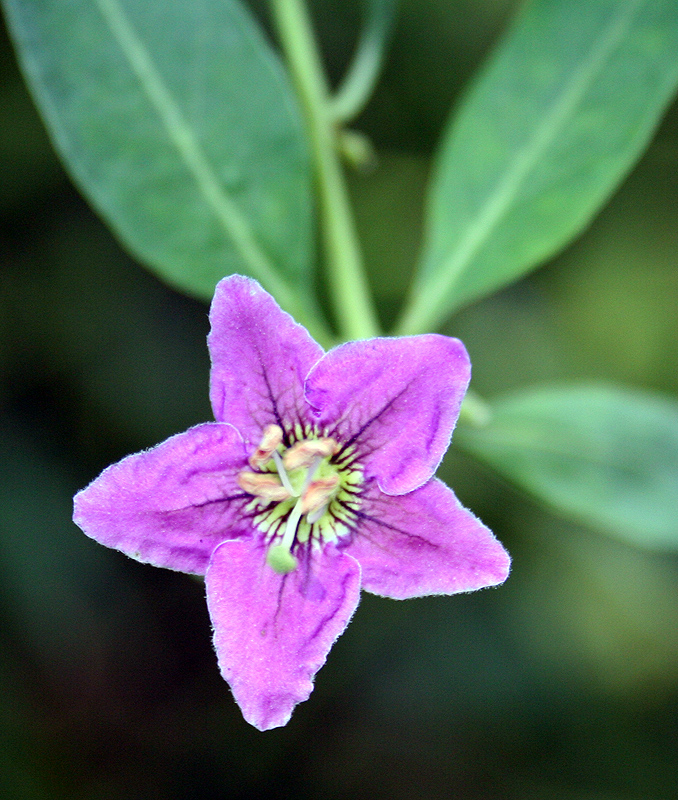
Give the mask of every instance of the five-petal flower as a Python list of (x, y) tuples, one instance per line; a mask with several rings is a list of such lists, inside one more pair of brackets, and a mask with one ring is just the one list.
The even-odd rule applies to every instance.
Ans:
[(469, 359), (461, 341), (436, 334), (349, 342), (326, 352), (254, 280), (234, 275), (218, 284), (210, 312), (211, 398), (216, 422), (199, 425), (113, 465), (76, 496), (74, 519), (87, 535), (138, 560), (171, 569), (204, 575), (219, 665), (246, 719), (261, 730), (286, 724), (295, 705), (309, 697), (314, 676), (358, 605), (360, 588), (392, 599), (462, 592), (500, 583), (508, 576), (509, 556), (489, 531), (434, 474), (448, 446), (470, 376)]

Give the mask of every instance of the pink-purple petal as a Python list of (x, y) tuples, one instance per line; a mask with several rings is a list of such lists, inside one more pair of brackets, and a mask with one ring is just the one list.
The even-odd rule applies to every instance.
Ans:
[(508, 575), (510, 564), (509, 556), (490, 531), (468, 510), (461, 505), (451, 489), (437, 479), (406, 495), (392, 497), (375, 490), (369, 492), (358, 512), (359, 525), (347, 550), (361, 565), (363, 589), (378, 595), (399, 599), (430, 595), (466, 592), (502, 583)]
[(404, 494), (422, 485), (432, 477), (447, 448), (470, 377), (470, 363), (465, 348), (459, 340), (434, 334), (420, 336), (350, 342), (328, 352), (311, 371), (306, 382), (306, 398), (315, 411), (318, 424), (341, 443), (355, 445), (367, 475), (376, 477), (380, 488), (388, 494)]
[(206, 576), (207, 602), (214, 628), (214, 643), (222, 674), (229, 684), (246, 720), (262, 731), (287, 724), (295, 705), (307, 699), (313, 688), (313, 677), (324, 662), (333, 643), (346, 627), (358, 603), (360, 586), (360, 567), (354, 559), (330, 546), (300, 564), (298, 569), (285, 575), (276, 574), (265, 562), (266, 549), (258, 539), (225, 542), (212, 555)]
[(131, 455), (109, 467), (74, 498), (74, 520), (88, 536), (109, 547), (115, 548), (140, 561), (183, 572), (204, 574), (212, 551), (224, 540), (248, 533), (251, 525), (239, 515), (246, 500), (236, 481), (237, 473), (246, 466), (246, 455), (240, 435), (232, 426), (224, 423), (206, 423), (174, 436), (150, 450)]
[[(433, 334), (395, 339), (377, 339), (343, 344), (327, 354), (253, 279), (233, 275), (218, 284), (210, 312), (211, 330), (208, 341), (212, 363), (210, 397), (217, 422), (199, 425), (147, 451), (127, 457), (106, 470), (75, 498), (74, 521), (92, 538), (144, 562), (204, 576), (219, 665), (247, 721), (262, 730), (286, 725), (296, 704), (309, 697), (315, 675), (358, 604), (360, 588), (395, 599), (470, 591), (503, 582), (511, 562), (502, 545), (444, 484), (432, 477), (448, 445), (470, 377), (470, 361), (461, 341)], [(297, 546), (298, 567), (287, 575), (277, 574), (266, 562), (267, 543), (253, 522), (253, 498), (239, 486), (238, 473), (251, 470), (247, 458), (259, 444), (265, 427), (273, 423), (284, 429), (286, 447), (294, 440), (296, 425), (314, 424), (316, 434), (336, 438), (340, 448), (334, 460), (338, 469), (361, 469), (365, 477), (350, 516), (355, 529), (336, 544), (319, 541)]]
[(210, 312), (211, 331), (207, 339), (212, 362), (210, 385), (210, 396), (215, 419), (232, 423), (240, 432), (249, 450), (258, 445), (264, 427), (273, 423), (290, 430), (296, 422), (307, 420), (307, 408), (303, 395), (303, 382), (310, 369), (323, 355), (324, 351), (311, 337), (304, 327), (296, 323), (256, 281), (236, 275), (224, 279), (217, 285)]

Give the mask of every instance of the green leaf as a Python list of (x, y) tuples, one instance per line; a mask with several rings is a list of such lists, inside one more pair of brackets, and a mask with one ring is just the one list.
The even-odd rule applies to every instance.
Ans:
[(247, 10), (236, 0), (192, 0), (188, 2), (159, 2), (155, 0), (4, 0), (21, 61), (56, 146), (78, 185), (131, 251), (169, 282), (190, 293), (210, 300), (216, 282), (227, 273), (243, 272), (256, 278), (290, 310), (298, 312), (299, 296), (308, 295), (313, 239), (309, 157), (297, 108), (281, 65)]
[(459, 425), (454, 441), (493, 467), (500, 473), (565, 514), (599, 529), (646, 547), (678, 549), (678, 402), (647, 393), (603, 386), (551, 387), (522, 391), (493, 402), (491, 422), (483, 428)]
[(429, 329), (454, 310), (515, 280), (554, 254), (582, 230), (633, 165), (648, 142), (678, 83), (678, 3), (672, 0), (535, 0), (524, 8), (460, 104), (444, 138), (432, 176), (420, 269), (413, 291), (411, 307), (399, 329), (409, 333)]

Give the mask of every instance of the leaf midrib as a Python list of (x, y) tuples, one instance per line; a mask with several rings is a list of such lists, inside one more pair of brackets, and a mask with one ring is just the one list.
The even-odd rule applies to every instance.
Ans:
[(210, 207), (252, 275), (277, 296), (290, 294), (288, 288), (258, 244), (251, 228), (231, 198), (224, 192), (194, 134), (161, 76), (143, 42), (134, 28), (118, 0), (94, 0), (111, 33), (138, 79), (142, 90), (160, 117), (170, 140), (179, 154), (180, 159), (195, 182), (208, 207)]
[(535, 165), (563, 127), (566, 121), (589, 87), (610, 53), (628, 30), (630, 24), (643, 0), (632, 0), (620, 14), (610, 22), (605, 33), (569, 82), (524, 147), (519, 151), (502, 178), (495, 184), (495, 188), (455, 249), (434, 268), (440, 277), (431, 281), (426, 292), (427, 301), (420, 301), (423, 308), (427, 302), (436, 307), (448, 297), (455, 284), (483, 245), (506, 214)]

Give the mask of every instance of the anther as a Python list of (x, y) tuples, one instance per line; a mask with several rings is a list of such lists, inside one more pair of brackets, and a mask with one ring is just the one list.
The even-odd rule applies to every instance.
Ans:
[(278, 476), (272, 474), (260, 473), (255, 473), (244, 471), (238, 474), (237, 479), (238, 484), (243, 490), (249, 494), (254, 495), (270, 502), (278, 502), (286, 500), (290, 498), (290, 494), (286, 488), (282, 485)]
[(283, 432), (279, 425), (272, 424), (265, 427), (263, 431), (261, 442), (258, 447), (249, 458), (249, 464), (254, 469), (261, 469), (269, 460), (282, 442)]
[(312, 466), (316, 461), (334, 455), (338, 449), (337, 443), (334, 439), (328, 438), (313, 440), (303, 440), (295, 443), (284, 453), (282, 458), (284, 466), (287, 470), (292, 471), (299, 468), (306, 468)]
[(309, 514), (309, 522), (311, 521), (310, 516), (315, 514), (319, 509), (326, 507), (334, 494), (339, 482), (339, 477), (335, 475), (328, 478), (312, 481), (307, 488), (301, 500), (301, 514)]

